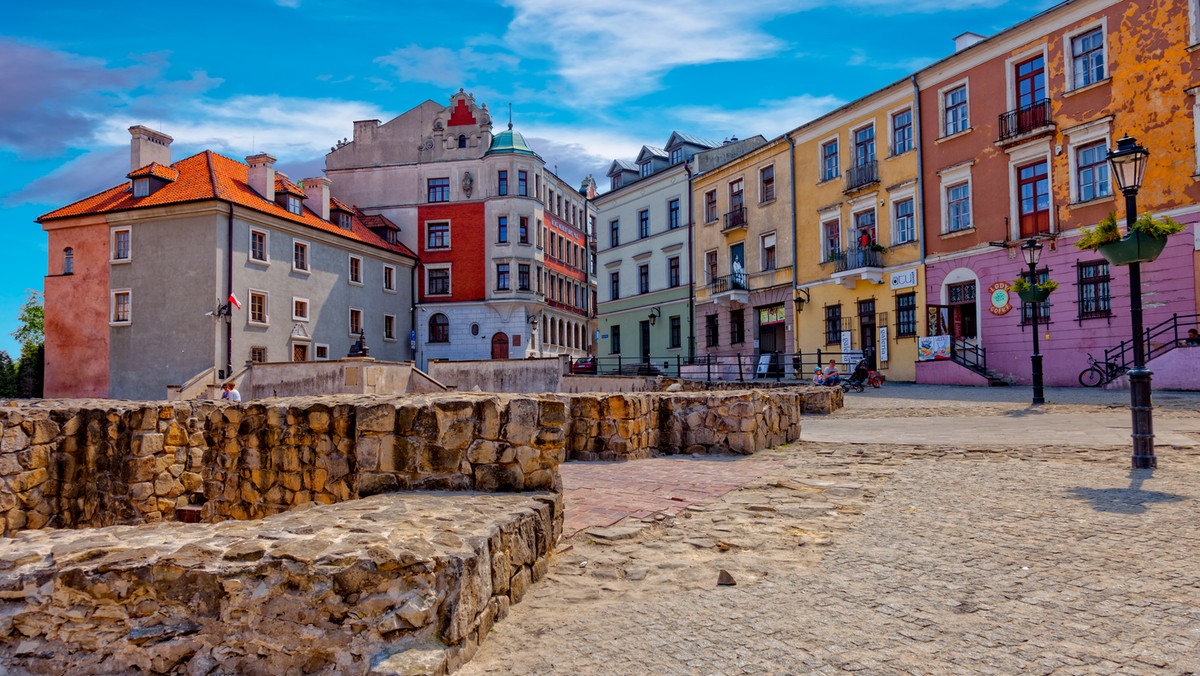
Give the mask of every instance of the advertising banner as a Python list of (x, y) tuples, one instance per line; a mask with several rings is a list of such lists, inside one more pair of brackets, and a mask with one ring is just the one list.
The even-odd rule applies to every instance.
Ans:
[(918, 339), (918, 361), (926, 361), (951, 359), (951, 335), (937, 335), (924, 337)]

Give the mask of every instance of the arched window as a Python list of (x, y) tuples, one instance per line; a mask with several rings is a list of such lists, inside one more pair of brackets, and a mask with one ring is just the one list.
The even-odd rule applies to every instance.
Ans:
[(429, 322), (429, 343), (449, 343), (449, 320), (444, 314), (438, 313), (431, 316)]
[(458, 148), (467, 148), (467, 137), (464, 135), (459, 135), (458, 140)]
[(64, 249), (63, 260), (63, 275), (69, 275), (73, 274), (74, 253), (73, 248), (69, 247)]

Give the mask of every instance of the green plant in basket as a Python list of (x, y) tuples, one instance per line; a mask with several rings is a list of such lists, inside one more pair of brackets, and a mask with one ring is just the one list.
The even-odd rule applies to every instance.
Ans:
[(1143, 213), (1129, 229), (1129, 233), (1122, 233), (1117, 222), (1115, 212), (1111, 212), (1093, 228), (1081, 228), (1082, 237), (1075, 243), (1076, 248), (1097, 251), (1101, 246), (1119, 241), (1125, 237), (1138, 233), (1150, 238), (1161, 239), (1185, 230), (1185, 226), (1175, 221), (1169, 217), (1157, 218), (1148, 213)]
[(1010, 284), (1010, 291), (1020, 294), (1022, 292), (1027, 292), (1035, 289), (1048, 294), (1058, 288), (1059, 283), (1051, 279), (1033, 285), (1026, 277), (1020, 277)]

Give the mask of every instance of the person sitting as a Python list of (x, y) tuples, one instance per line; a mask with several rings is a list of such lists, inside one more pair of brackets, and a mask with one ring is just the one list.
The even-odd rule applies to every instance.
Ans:
[(839, 385), (841, 382), (841, 377), (835, 361), (831, 359), (828, 365), (824, 370), (823, 377), (823, 384), (829, 386)]
[(1182, 342), (1184, 346), (1200, 346), (1200, 334), (1196, 328), (1193, 328), (1188, 330), (1186, 339)]
[(231, 381), (224, 383), (223, 388), (222, 399), (227, 400), (234, 403), (241, 402), (241, 395), (235, 387), (235, 383)]
[(820, 385), (824, 384), (824, 379), (821, 368), (819, 366), (814, 368), (814, 373), (812, 379), (812, 385)]

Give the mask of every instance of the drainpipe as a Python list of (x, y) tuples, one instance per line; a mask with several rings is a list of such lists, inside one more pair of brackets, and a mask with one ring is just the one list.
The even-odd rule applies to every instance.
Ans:
[(793, 351), (797, 351), (799, 335), (798, 326), (798, 316), (795, 305), (795, 296), (798, 289), (798, 243), (797, 220), (797, 206), (795, 180), (795, 141), (789, 132), (786, 136), (789, 146), (789, 154), (791, 206), (792, 267), (793, 287), (792, 295), (793, 301), (793, 342), (792, 346)]
[(226, 277), (226, 306), (229, 310), (225, 317), (226, 368), (226, 377), (232, 377), (232, 310), (230, 298), (233, 294), (233, 249), (234, 219), (234, 206), (232, 202), (228, 202), (227, 236)]
[[(410, 309), (410, 331), (416, 332), (418, 328), (417, 323), (417, 269), (420, 264), (420, 260), (416, 260), (410, 270), (410, 292), (411, 296)], [(417, 345), (416, 340), (412, 340), (410, 346), (410, 350), (413, 363), (417, 363)]]
[[(915, 232), (920, 233), (919, 240), (919, 262), (924, 265), (926, 253), (926, 234), (923, 229), (925, 220), (926, 204), (925, 196), (923, 192), (923, 157), (921, 137), (919, 86), (918, 78), (915, 73), (911, 78), (914, 94), (913, 114), (914, 118), (914, 141), (917, 154), (917, 193), (919, 197), (920, 208), (917, 212), (919, 220), (915, 227)], [(924, 278), (920, 281), (924, 285)]]
[(689, 279), (689, 301), (688, 305), (689, 311), (688, 359), (689, 363), (694, 363), (695, 351), (695, 293), (694, 270), (693, 233), (694, 227), (692, 190), (694, 177), (688, 160), (683, 163), (688, 180), (688, 230), (687, 234), (689, 269), (688, 273)]

